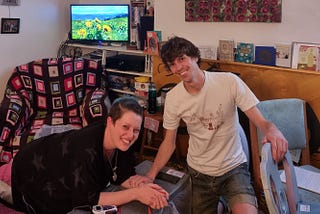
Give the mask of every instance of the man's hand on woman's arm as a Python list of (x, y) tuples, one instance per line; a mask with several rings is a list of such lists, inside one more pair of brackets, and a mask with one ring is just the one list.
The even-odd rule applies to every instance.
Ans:
[(130, 177), (127, 184), (125, 184), (127, 188), (137, 187), (142, 184), (151, 183), (152, 183), (160, 170), (166, 165), (174, 151), (175, 151), (175, 142), (177, 130), (173, 130), (166, 130), (165, 133), (166, 133), (163, 141), (160, 146), (153, 164), (152, 165), (151, 169), (149, 171), (145, 176), (137, 175)]

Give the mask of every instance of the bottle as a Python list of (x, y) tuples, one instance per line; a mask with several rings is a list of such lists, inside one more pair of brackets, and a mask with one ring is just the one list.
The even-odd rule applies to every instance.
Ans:
[(150, 82), (149, 86), (148, 95), (148, 113), (153, 114), (155, 114), (157, 110), (157, 93), (156, 88), (153, 82)]

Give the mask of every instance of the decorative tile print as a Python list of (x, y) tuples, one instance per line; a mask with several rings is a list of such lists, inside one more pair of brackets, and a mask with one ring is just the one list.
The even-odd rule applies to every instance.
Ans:
[(18, 66), (19, 71), (26, 72), (30, 71), (28, 70), (28, 66), (29, 65), (26, 64)]
[(82, 74), (78, 74), (74, 76), (75, 87), (77, 87), (75, 88), (79, 87), (83, 85), (83, 74), (81, 73)]
[(96, 104), (89, 107), (90, 108), (90, 112), (93, 117), (102, 116), (102, 112), (103, 113), (101, 104)]
[(75, 96), (73, 92), (69, 92), (71, 93), (66, 94), (66, 99), (67, 105), (68, 107), (76, 104), (76, 101)]
[(73, 90), (72, 79), (72, 77), (67, 77), (69, 78), (64, 79), (64, 88), (65, 92), (67, 92)]
[(47, 108), (47, 104), (46, 97), (44, 96), (38, 95), (38, 107), (41, 108)]
[(42, 77), (43, 75), (43, 71), (41, 65), (35, 65), (37, 64), (33, 65), (34, 66), (33, 71), (35, 75), (40, 76)]
[[(56, 65), (58, 64), (58, 59), (56, 58), (52, 58), (48, 60), (48, 65)], [(70, 58), (69, 57), (69, 59), (70, 59)], [(50, 67), (51, 67), (52, 66), (50, 66)]]
[(71, 124), (73, 124), (80, 123), (78, 124), (82, 123), (81, 119), (78, 117), (73, 117), (69, 118), (70, 125)]
[(92, 86), (96, 85), (96, 74), (89, 72), (87, 74), (87, 84), (88, 86)]
[(52, 100), (53, 109), (56, 109), (54, 110), (58, 109), (62, 109), (63, 108), (62, 99), (61, 97), (53, 97)]
[(4, 143), (5, 138), (6, 140), (10, 132), (10, 129), (8, 127), (4, 127), (1, 133), (0, 139), (2, 143), (3, 141)]
[(22, 75), (20, 76), (21, 78), (25, 88), (27, 88), (31, 89), (32, 88), (32, 84), (31, 79), (29, 76)]
[(75, 92), (77, 101), (80, 102), (82, 101), (84, 97), (83, 92), (82, 90), (78, 90)]
[(281, 0), (185, 0), (185, 20), (192, 22), (281, 22), (281, 18), (282, 2)]
[(63, 123), (63, 118), (52, 118), (52, 125), (64, 124)]
[(17, 102), (14, 101), (16, 100), (11, 100), (13, 101), (13, 102), (9, 104), (9, 109), (11, 109), (16, 112), (19, 113), (20, 113), (22, 108), (21, 109), (22, 103), (18, 100), (15, 101), (19, 101)]
[(64, 115), (64, 113), (63, 112), (59, 112), (57, 111), (52, 113), (52, 117), (63, 117)]
[(84, 65), (83, 61), (75, 61), (74, 64), (74, 71), (78, 71), (83, 69)]
[(0, 159), (1, 157), (0, 161), (3, 162), (7, 162), (11, 160), (12, 159), (12, 155), (11, 152), (3, 151), (1, 151), (1, 155)]
[(35, 80), (36, 91), (43, 94), (45, 93), (45, 84), (43, 80), (35, 79), (34, 82)]
[(19, 76), (14, 77), (11, 81), (11, 83), (15, 90), (18, 91), (22, 86), (22, 84), (20, 80)]
[(34, 126), (32, 127), (39, 127), (39, 128), (44, 124), (45, 120), (43, 119), (36, 119), (34, 120), (32, 125)]
[(39, 112), (38, 110), (35, 118), (38, 119), (42, 119), (46, 117), (47, 115), (47, 111), (45, 110), (39, 110)]
[(68, 111), (68, 117), (74, 117), (79, 115), (78, 110), (78, 108), (75, 108)]
[(59, 75), (58, 66), (50, 66), (49, 65), (48, 70), (49, 77), (58, 77)]
[(92, 60), (91, 62), (90, 60), (88, 67), (93, 69), (97, 69), (98, 67), (98, 63), (96, 61)]
[(17, 112), (10, 110), (8, 110), (6, 120), (7, 121), (12, 125), (15, 125), (19, 117), (19, 114), (18, 116)]
[(70, 63), (63, 64), (63, 70), (64, 74), (67, 74), (72, 72), (73, 70), (71, 61)]
[(60, 82), (58, 81), (54, 82), (50, 82), (51, 94), (54, 95), (61, 94), (60, 87)]

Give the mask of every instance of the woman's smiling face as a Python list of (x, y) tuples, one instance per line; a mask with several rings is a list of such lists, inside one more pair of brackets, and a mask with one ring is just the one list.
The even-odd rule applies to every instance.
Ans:
[(107, 122), (107, 127), (110, 131), (109, 132), (110, 135), (108, 139), (110, 142), (108, 143), (109, 145), (122, 151), (127, 151), (130, 147), (137, 139), (139, 135), (141, 127), (142, 121), (142, 117), (132, 111), (126, 111), (119, 119), (114, 122), (112, 121), (111, 117), (108, 117)]

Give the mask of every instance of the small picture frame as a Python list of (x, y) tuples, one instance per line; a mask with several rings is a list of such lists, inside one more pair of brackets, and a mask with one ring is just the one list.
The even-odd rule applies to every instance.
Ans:
[(4, 34), (17, 34), (19, 33), (20, 25), (20, 18), (1, 18), (1, 33)]
[(20, 4), (20, 0), (0, 0), (1, 5), (14, 6), (19, 6)]

